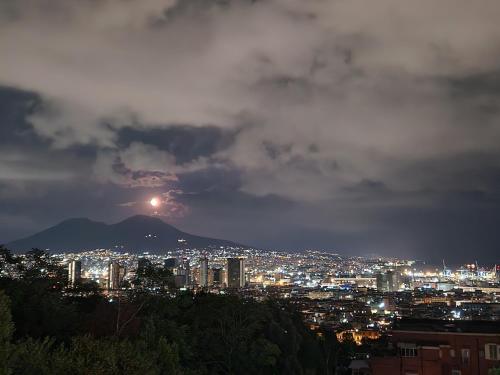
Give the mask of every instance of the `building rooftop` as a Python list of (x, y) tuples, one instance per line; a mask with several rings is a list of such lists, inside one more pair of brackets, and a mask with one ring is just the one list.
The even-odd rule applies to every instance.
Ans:
[(393, 331), (411, 331), (434, 332), (474, 333), (500, 334), (500, 322), (492, 321), (472, 321), (458, 320), (452, 321), (444, 320), (422, 319), (414, 319), (405, 318), (396, 321), (393, 328)]

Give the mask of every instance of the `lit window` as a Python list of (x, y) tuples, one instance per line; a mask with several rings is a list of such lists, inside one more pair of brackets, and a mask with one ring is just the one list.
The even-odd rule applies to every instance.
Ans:
[(454, 358), (455, 356), (455, 350), (454, 349), (450, 349), (450, 357)]
[(461, 352), (461, 356), (462, 364), (465, 366), (469, 366), (470, 362), (470, 349), (462, 349)]
[(400, 348), (400, 355), (403, 357), (416, 357), (417, 355), (417, 349), (415, 348)]
[(486, 344), (485, 347), (485, 358), (489, 360), (498, 360), (499, 358), (498, 352), (500, 351), (500, 346), (499, 346), (495, 344)]
[(461, 370), (452, 370), (451, 373), (451, 375), (461, 375)]

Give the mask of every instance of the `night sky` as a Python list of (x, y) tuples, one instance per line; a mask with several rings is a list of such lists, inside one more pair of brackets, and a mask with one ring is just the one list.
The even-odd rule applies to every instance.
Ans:
[(48, 227), (70, 217), (86, 217), (111, 223), (135, 214), (153, 214), (149, 201), (154, 195), (164, 201), (156, 214), (182, 230), (267, 248), (290, 249), (317, 248), (347, 254), (396, 255), (447, 263), (500, 261), (500, 2), (496, 0), (423, 0), (408, 2), (397, 0), (360, 1), (356, 0), (134, 0), (1, 0), (0, 5), (0, 242), (7, 242)]

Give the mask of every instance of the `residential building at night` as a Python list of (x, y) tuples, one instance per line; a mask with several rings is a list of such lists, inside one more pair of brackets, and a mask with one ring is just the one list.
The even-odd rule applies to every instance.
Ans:
[(372, 375), (489, 375), (489, 370), (500, 366), (500, 325), (494, 322), (480, 321), (457, 321), (404, 319), (396, 323), (390, 335), (390, 344), (394, 350), (394, 354), (383, 357), (376, 357), (371, 359)]

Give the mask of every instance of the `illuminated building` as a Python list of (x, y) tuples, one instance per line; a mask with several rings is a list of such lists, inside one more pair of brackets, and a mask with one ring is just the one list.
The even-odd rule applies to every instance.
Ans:
[(182, 264), (183, 270), (184, 268), (186, 278), (185, 283), (186, 285), (190, 285), (191, 283), (190, 264), (190, 260), (187, 258), (183, 260)]
[(175, 283), (176, 287), (184, 287), (189, 286), (191, 281), (190, 268), (190, 262), (188, 258), (186, 258), (182, 260), (182, 261), (176, 269), (174, 269), (175, 278)]
[(80, 282), (81, 278), (81, 262), (77, 260), (74, 260), (68, 263), (68, 286), (73, 287)]
[(245, 286), (245, 263), (243, 258), (227, 258), (227, 288), (241, 288)]
[(391, 292), (399, 290), (399, 279), (398, 274), (394, 271), (388, 271), (384, 273), (378, 273), (376, 276), (376, 280), (377, 290), (384, 292)]
[(205, 257), (200, 259), (200, 276), (199, 283), (201, 287), (207, 287), (208, 285), (208, 259)]
[(336, 333), (337, 339), (342, 342), (350, 337), (357, 345), (362, 345), (364, 339), (375, 340), (380, 337), (380, 333), (376, 331), (372, 330), (366, 330), (350, 329), (352, 330), (347, 330)]
[(210, 268), (209, 279), (209, 284), (211, 285), (218, 286), (222, 285), (222, 284), (224, 280), (224, 270), (221, 268), (212, 268), (211, 270)]
[(376, 357), (370, 360), (372, 375), (406, 375), (410, 374), (421, 375), (487, 375), (491, 369), (500, 367), (500, 326), (495, 322), (459, 321), (452, 322), (441, 320), (409, 320), (400, 320), (392, 331), (389, 339), (395, 350), (392, 356)]
[(110, 262), (108, 266), (108, 273), (107, 288), (110, 290), (118, 289), (121, 287), (125, 273), (125, 268), (122, 266), (117, 262)]

